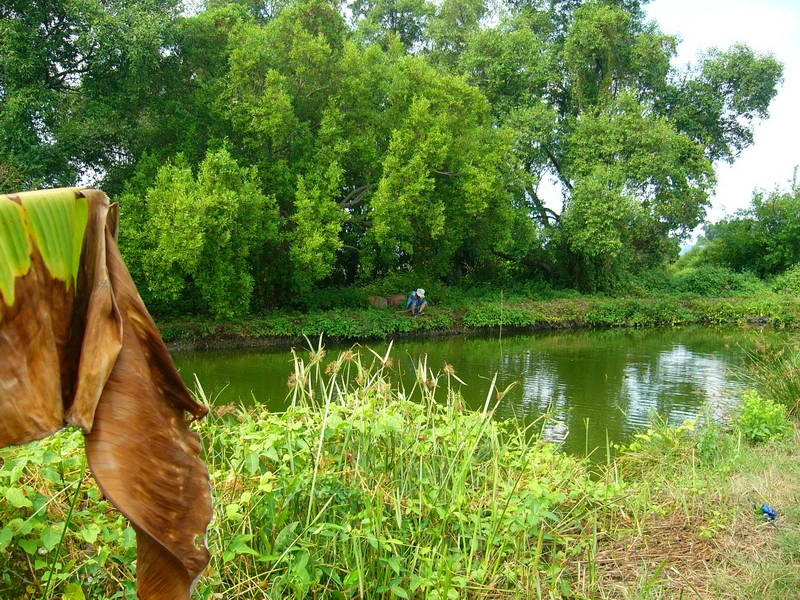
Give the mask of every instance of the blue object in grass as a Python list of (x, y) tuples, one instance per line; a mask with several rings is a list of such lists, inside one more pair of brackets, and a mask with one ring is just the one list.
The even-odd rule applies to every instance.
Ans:
[(778, 515), (778, 511), (769, 504), (765, 503), (761, 505), (761, 512), (771, 521), (777, 520)]

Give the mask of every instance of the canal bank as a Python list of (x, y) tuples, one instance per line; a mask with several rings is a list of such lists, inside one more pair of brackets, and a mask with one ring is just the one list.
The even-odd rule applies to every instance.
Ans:
[(796, 327), (800, 322), (800, 298), (766, 294), (759, 297), (699, 298), (622, 298), (590, 297), (513, 303), (478, 301), (462, 306), (430, 306), (426, 315), (415, 318), (406, 313), (387, 309), (346, 309), (299, 313), (278, 311), (237, 321), (220, 322), (198, 319), (163, 320), (158, 322), (161, 333), (171, 350), (264, 347), (303, 345), (306, 337), (315, 338), (322, 335), (329, 341), (356, 341), (421, 336), (437, 336), (478, 332), (518, 332), (555, 329), (676, 326), (697, 324), (708, 325), (767, 325), (777, 327)]

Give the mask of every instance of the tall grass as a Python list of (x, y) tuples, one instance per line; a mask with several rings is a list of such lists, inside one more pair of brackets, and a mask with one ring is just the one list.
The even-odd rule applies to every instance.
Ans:
[(790, 415), (796, 418), (800, 418), (800, 349), (794, 343), (779, 347), (771, 345), (761, 345), (748, 353), (748, 364), (742, 376), (767, 397), (784, 405)]
[(431, 373), (424, 361), (417, 365), (417, 380), (411, 390), (390, 388), (391, 355), (344, 353), (323, 372), (321, 347), (304, 356), (297, 355), (290, 383), (292, 405), (284, 415), (252, 410), (210, 421), (205, 427), (209, 465), (213, 474), (219, 511), (227, 517), (215, 525), (213, 576), (208, 584), (231, 598), (270, 597), (368, 598), (569, 597), (572, 578), (566, 571), (570, 561), (591, 551), (590, 532), (597, 507), (619, 492), (615, 486), (592, 480), (582, 462), (536, 440), (529, 430), (491, 418), (501, 392), (490, 388), (483, 411), (464, 411), (456, 389), (457, 377), (448, 367), (442, 373)]

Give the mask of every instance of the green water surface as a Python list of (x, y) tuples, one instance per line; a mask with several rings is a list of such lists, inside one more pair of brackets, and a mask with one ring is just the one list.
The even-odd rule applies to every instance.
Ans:
[[(633, 433), (645, 429), (656, 414), (673, 425), (698, 416), (704, 404), (717, 416), (734, 410), (744, 385), (735, 373), (745, 359), (746, 349), (761, 341), (780, 342), (788, 340), (791, 333), (770, 330), (691, 327), (637, 330), (592, 330), (484, 337), (467, 336), (397, 340), (393, 342), (393, 373), (407, 386), (413, 382), (414, 363), (427, 356), (428, 368), (439, 372), (447, 362), (466, 384), (460, 390), (469, 407), (483, 408), (494, 373), (500, 390), (515, 382), (500, 404), (495, 415), (520, 419), (527, 423), (536, 421), (546, 439), (561, 443), (567, 451), (580, 454), (591, 452), (604, 457), (607, 444), (627, 441)], [(196, 374), (206, 393), (216, 403), (252, 404), (261, 403), (278, 412), (286, 407), (292, 357), (289, 349), (214, 351), (176, 353), (175, 361), (191, 388)], [(328, 345), (328, 359), (352, 345)], [(379, 353), (385, 352), (387, 341), (368, 344)], [(537, 420), (545, 411), (551, 415), (547, 420)]]

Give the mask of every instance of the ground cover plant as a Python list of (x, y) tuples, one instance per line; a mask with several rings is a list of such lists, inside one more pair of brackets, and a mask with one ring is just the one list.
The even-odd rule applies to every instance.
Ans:
[[(392, 388), (387, 377), (393, 367), (391, 354), (348, 351), (323, 364), (324, 348), (298, 353), (287, 383), (292, 405), (284, 414), (219, 406), (201, 428), (215, 496), (216, 517), (209, 534), (213, 561), (196, 589), (195, 598), (648, 598), (785, 598), (798, 584), (800, 560), (800, 439), (796, 425), (780, 427), (782, 433), (752, 446), (746, 433), (776, 421), (763, 411), (752, 410), (746, 420), (731, 417), (727, 424), (706, 418), (675, 428), (658, 425), (643, 433), (606, 464), (593, 466), (537, 439), (538, 422), (527, 429), (491, 418), (505, 392), (489, 387), (483, 410), (464, 410), (457, 392), (461, 376), (448, 367), (434, 374), (423, 361), (417, 365), (417, 381), (411, 389)], [(134, 553), (132, 529), (100, 498), (97, 488), (86, 476), (77, 431), (44, 442), (0, 452), (0, 491), (6, 500), (0, 511), (0, 595), (10, 598), (135, 598), (130, 584)], [(765, 521), (758, 508), (766, 501), (779, 508), (778, 527)]]

